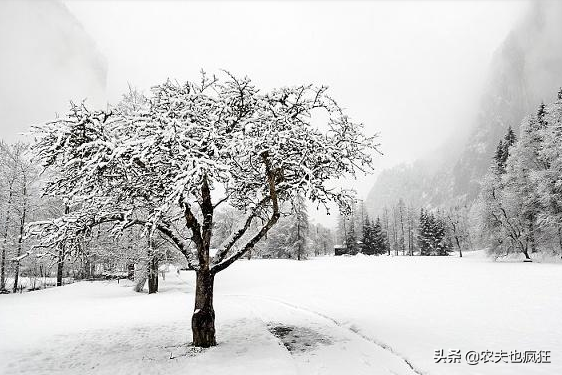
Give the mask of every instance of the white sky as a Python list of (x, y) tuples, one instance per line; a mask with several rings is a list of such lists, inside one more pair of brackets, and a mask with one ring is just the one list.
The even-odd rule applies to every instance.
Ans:
[[(526, 7), (526, 3), (514, 1), (493, 2), (489, 1), (397, 1), (393, 2), (375, 1), (314, 1), (264, 2), (212, 1), (65, 1), (67, 6), (92, 37), (106, 59), (108, 69), (107, 100), (114, 102), (126, 91), (129, 83), (143, 90), (168, 78), (183, 79), (196, 77), (201, 68), (211, 73), (224, 67), (237, 75), (248, 75), (262, 88), (311, 82), (330, 85), (332, 95), (357, 120), (365, 123), (368, 133), (380, 132), (384, 155), (377, 162), (377, 170), (424, 156), (471, 122), (492, 54)], [(374, 182), (374, 176), (351, 183), (365, 197)], [(0, 134), (9, 138), (10, 129), (2, 128)]]

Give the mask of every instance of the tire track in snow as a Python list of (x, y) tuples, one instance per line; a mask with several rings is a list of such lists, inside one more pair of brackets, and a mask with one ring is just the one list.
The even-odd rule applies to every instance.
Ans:
[(387, 351), (401, 359), (415, 373), (419, 375), (429, 375), (429, 373), (423, 371), (418, 368), (406, 357), (400, 353), (391, 346), (377, 339), (367, 336), (354, 327), (348, 327), (334, 318), (320, 312), (300, 306), (291, 303), (274, 297), (256, 295), (234, 294), (222, 294), (222, 296), (229, 297), (239, 297), (259, 299), (266, 300), (284, 305), (293, 309), (299, 311), (315, 315), (329, 321), (341, 329), (347, 330), (358, 336), (364, 340), (369, 342)]

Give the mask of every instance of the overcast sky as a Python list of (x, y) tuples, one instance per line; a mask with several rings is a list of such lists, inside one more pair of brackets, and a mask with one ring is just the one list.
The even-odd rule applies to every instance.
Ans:
[[(476, 106), (492, 54), (528, 5), (522, 2), (458, 1), (415, 2), (403, 1), (388, 2), (378, 1), (242, 2), (140, 1), (66, 1), (66, 5), (90, 35), (107, 65), (107, 83), (104, 100), (115, 102), (130, 84), (144, 91), (169, 77), (181, 80), (196, 77), (201, 67), (210, 73), (224, 68), (238, 75), (248, 75), (262, 88), (311, 82), (330, 85), (332, 95), (357, 120), (365, 123), (368, 133), (380, 132), (383, 155), (377, 162), (378, 169), (413, 160), (429, 153), (446, 139), (469, 125), (475, 114)], [(3, 125), (0, 131), (2, 137), (11, 139), (24, 124)], [(374, 181), (372, 176), (353, 184), (362, 196), (366, 195)], [(25, 81), (25, 73), (11, 65), (9, 74)], [(65, 107), (68, 98), (55, 98), (64, 106), (53, 108), (52, 113)], [(41, 87), (48, 96), (50, 87)], [(9, 36), (17, 41), (18, 34)]]

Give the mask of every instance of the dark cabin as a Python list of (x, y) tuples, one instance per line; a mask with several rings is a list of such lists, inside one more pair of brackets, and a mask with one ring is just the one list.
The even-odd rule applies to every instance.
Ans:
[(339, 256), (349, 254), (348, 250), (346, 245), (335, 245), (334, 248), (334, 254), (335, 256)]

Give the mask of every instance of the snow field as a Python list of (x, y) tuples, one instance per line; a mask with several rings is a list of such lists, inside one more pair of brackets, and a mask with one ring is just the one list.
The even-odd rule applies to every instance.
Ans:
[[(262, 260), (240, 261), (217, 276), (215, 291), (218, 347), (199, 351), (186, 345), (191, 340), (190, 319), (193, 308), (193, 274), (169, 272), (157, 295), (135, 294), (127, 282), (86, 282), (24, 294), (0, 296), (0, 374), (265, 374), (460, 374), (562, 374), (562, 297), (559, 292), (562, 281), (561, 265), (511, 262), (494, 262), (475, 253), (462, 258), (356, 257), (314, 259), (302, 262), (283, 260)], [(551, 364), (505, 364), (483, 363), (476, 365), (434, 363), (434, 351), (439, 349), (484, 350), (551, 350)]]

